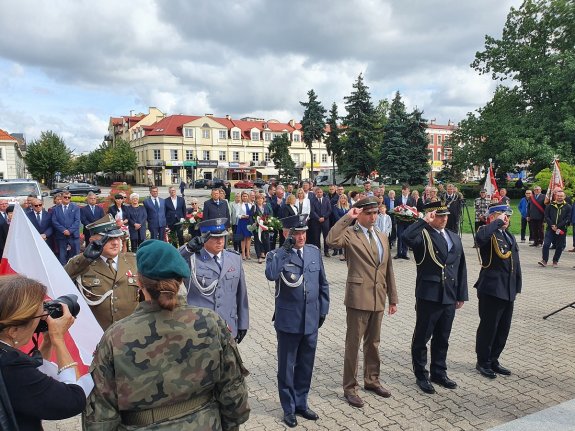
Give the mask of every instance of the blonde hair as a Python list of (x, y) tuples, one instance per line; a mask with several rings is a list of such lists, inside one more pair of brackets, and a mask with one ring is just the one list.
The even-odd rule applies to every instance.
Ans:
[[(337, 204), (336, 203), (336, 207), (349, 210), (349, 201), (347, 195), (343, 194), (339, 197)], [(345, 199), (345, 203), (343, 206), (341, 203), (341, 199)]]
[(146, 289), (150, 295), (159, 305), (162, 309), (173, 310), (177, 304), (177, 295), (183, 279), (181, 278), (177, 278), (157, 280), (151, 279), (139, 274), (138, 279), (141, 287)]
[(6, 275), (0, 277), (0, 331), (7, 327), (24, 325), (28, 323), (32, 318), (36, 316), (39, 307), (46, 295), (46, 287), (42, 284), (36, 281), (20, 275)]
[(294, 205), (296, 203), (296, 199), (295, 195), (291, 194), (289, 194), (286, 199), (286, 204), (290, 205)]

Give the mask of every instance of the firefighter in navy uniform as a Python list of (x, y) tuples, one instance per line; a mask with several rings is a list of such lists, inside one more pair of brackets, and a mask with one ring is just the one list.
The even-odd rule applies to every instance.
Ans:
[[(412, 224), (404, 231), (403, 240), (413, 250), (417, 266), (416, 289), (416, 320), (411, 349), (413, 368), (417, 384), (422, 391), (431, 394), (435, 392), (432, 382), (449, 389), (457, 388), (457, 383), (448, 378), (446, 360), (450, 335), (456, 310), (462, 307), (464, 302), (468, 300), (468, 289), (465, 257), (461, 240), (457, 234), (445, 228), (448, 221), (449, 208), (440, 202), (432, 202), (425, 205), (425, 217)], [(430, 373), (426, 370), (427, 356), (427, 343), (431, 338), (431, 352)]]
[(276, 283), (274, 323), (278, 342), (278, 387), (280, 402), (284, 412), (283, 421), (290, 427), (295, 427), (297, 423), (296, 414), (310, 420), (316, 420), (320, 417), (309, 407), (307, 401), (311, 382), (318, 336), (318, 328), (322, 326), (329, 309), (329, 290), (320, 249), (313, 245), (306, 245), (307, 213), (282, 219), (285, 241), (281, 248), (269, 252), (266, 257), (266, 278)]

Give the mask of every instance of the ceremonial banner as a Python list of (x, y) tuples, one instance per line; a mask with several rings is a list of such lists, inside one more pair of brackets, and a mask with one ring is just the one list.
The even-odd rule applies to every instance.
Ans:
[(484, 187), (486, 191), (487, 198), (491, 200), (495, 198), (499, 201), (500, 197), (492, 166), (491, 161), (490, 161), (487, 175)]
[(548, 188), (546, 194), (546, 200), (551, 201), (553, 200), (553, 191), (555, 188), (559, 188), (563, 189), (564, 186), (560, 170), (559, 163), (558, 159), (554, 159), (553, 164), (552, 172)]
[(47, 294), (51, 300), (63, 295), (70, 294), (77, 294), (80, 311), (75, 322), (69, 330), (70, 337), (65, 341), (75, 361), (84, 365), (79, 368), (82, 374), (86, 373), (96, 347), (103, 334), (102, 330), (85, 301), (68, 275), (52, 251), (42, 238), (19, 205), (15, 205), (14, 212), (0, 266), (0, 275), (17, 273), (38, 281), (47, 286)]

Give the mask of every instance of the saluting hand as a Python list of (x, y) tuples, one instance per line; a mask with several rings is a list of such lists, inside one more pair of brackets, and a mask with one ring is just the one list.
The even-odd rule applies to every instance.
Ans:
[(356, 219), (358, 216), (363, 210), (363, 208), (360, 208), (352, 207), (348, 212), (347, 214), (349, 215), (351, 219)]
[(425, 221), (429, 224), (430, 223), (435, 219), (436, 215), (436, 211), (432, 211), (426, 213), (423, 219)]

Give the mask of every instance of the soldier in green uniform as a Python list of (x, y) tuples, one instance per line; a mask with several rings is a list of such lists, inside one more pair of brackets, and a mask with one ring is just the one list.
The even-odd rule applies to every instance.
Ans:
[(190, 270), (186, 262), (172, 245), (158, 240), (147, 240), (137, 250), (138, 284), (145, 298), (131, 315), (111, 326), (105, 333), (97, 349), (91, 368), (95, 386), (88, 399), (83, 418), (85, 430), (125, 430), (129, 429), (164, 430), (237, 430), (249, 417), (248, 396), (244, 376), (248, 374), (242, 363), (236, 344), (224, 320), (211, 310), (187, 305), (186, 298), (178, 293), (184, 279), (190, 276)]
[(86, 226), (90, 231), (90, 243), (86, 248), (84, 252), (71, 258), (64, 268), (75, 283), (79, 291), (87, 302), (100, 326), (105, 330), (114, 322), (132, 314), (138, 303), (138, 294), (136, 261), (134, 253), (121, 252), (124, 233), (119, 229), (111, 216), (108, 214), (100, 219)]

